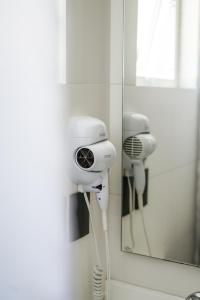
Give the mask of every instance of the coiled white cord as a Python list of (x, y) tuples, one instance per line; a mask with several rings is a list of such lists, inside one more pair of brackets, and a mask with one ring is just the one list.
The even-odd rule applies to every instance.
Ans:
[(93, 295), (95, 300), (102, 300), (104, 299), (105, 291), (104, 293), (105, 289), (104, 283), (105, 281), (103, 269), (100, 266), (96, 265), (93, 269)]
[(143, 205), (143, 194), (138, 194), (138, 198), (139, 210), (141, 217), (143, 227), (144, 235), (148, 251), (148, 255), (151, 256), (152, 256), (152, 253), (149, 240), (147, 230), (144, 216)]
[(94, 240), (95, 248), (97, 259), (98, 264), (93, 268), (93, 280), (92, 278), (93, 292), (94, 300), (102, 300), (104, 299), (105, 291), (104, 281), (105, 282), (104, 274), (100, 257), (99, 249), (98, 247), (95, 229), (94, 223), (93, 216), (88, 198), (87, 194), (88, 193), (84, 192), (84, 197), (88, 210), (90, 218), (92, 231)]
[(104, 233), (105, 239), (106, 258), (106, 265), (107, 277), (106, 294), (106, 299), (109, 300), (110, 300), (110, 285), (111, 275), (110, 258), (110, 254), (109, 241), (107, 221), (107, 215), (106, 211), (102, 211), (102, 221)]

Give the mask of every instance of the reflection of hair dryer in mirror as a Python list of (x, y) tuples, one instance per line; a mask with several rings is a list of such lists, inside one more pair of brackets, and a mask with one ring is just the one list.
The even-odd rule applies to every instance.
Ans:
[[(150, 133), (149, 121), (147, 117), (141, 114), (135, 113), (125, 113), (123, 120), (123, 159), (125, 174), (128, 180), (129, 190), (129, 194), (133, 198), (135, 188), (137, 193), (139, 204), (139, 208), (142, 213), (143, 208), (143, 195), (145, 188), (146, 183), (145, 180), (145, 165), (144, 163), (146, 158), (153, 153), (156, 148), (156, 141), (154, 137)], [(130, 184), (130, 178), (132, 175), (134, 178), (134, 189)], [(144, 232), (146, 230), (144, 222), (143, 213), (142, 216), (144, 228)], [(130, 209), (132, 206), (132, 200), (130, 200), (129, 203)], [(148, 245), (149, 255), (151, 252), (150, 248)], [(149, 244), (146, 236), (147, 245)], [(129, 213), (131, 214), (132, 208)]]

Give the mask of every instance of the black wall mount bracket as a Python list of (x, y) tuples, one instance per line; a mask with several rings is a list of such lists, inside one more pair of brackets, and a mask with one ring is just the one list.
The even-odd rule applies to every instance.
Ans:
[[(89, 234), (89, 215), (86, 203), (84, 197), (83, 193), (77, 193), (71, 194), (69, 201), (70, 201), (69, 208), (69, 223), (70, 241), (75, 241)], [(90, 199), (90, 195), (88, 192), (88, 199)]]

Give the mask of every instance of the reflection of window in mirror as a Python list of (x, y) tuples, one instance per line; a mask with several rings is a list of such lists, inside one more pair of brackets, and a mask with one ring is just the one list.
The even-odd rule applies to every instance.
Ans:
[(138, 0), (137, 31), (137, 51), (136, 74), (136, 85), (155, 86), (175, 86), (195, 88), (197, 79), (198, 51), (198, 8), (198, 0)]
[(137, 60), (137, 78), (145, 78), (165, 80), (175, 80), (175, 65), (176, 21), (176, 0), (163, 0), (165, 1), (157, 0), (139, 0), (138, 5), (138, 19), (137, 52), (138, 55)]

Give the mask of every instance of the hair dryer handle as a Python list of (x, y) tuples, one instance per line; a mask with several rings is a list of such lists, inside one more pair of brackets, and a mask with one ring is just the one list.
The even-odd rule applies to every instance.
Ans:
[(104, 175), (102, 182), (102, 186), (101, 190), (97, 193), (97, 197), (98, 203), (102, 211), (106, 211), (108, 207), (108, 192), (109, 194), (108, 189), (108, 170)]

